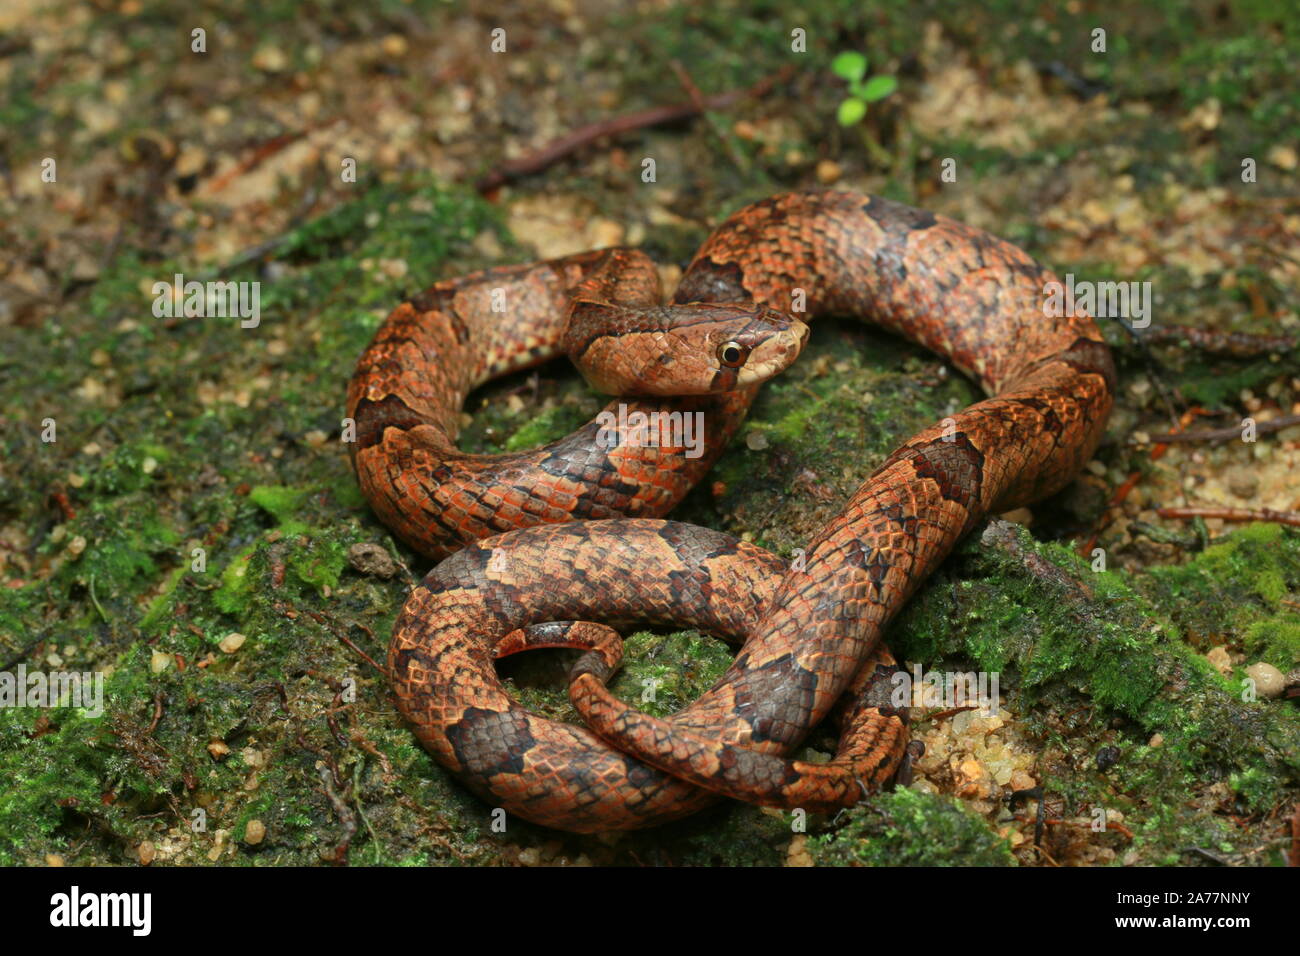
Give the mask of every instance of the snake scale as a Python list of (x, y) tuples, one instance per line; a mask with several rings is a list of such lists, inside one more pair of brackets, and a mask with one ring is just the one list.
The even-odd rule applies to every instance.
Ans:
[[(654, 264), (634, 250), (612, 249), (485, 271), (439, 283), (391, 313), (358, 363), (347, 402), (358, 432), (351, 450), (360, 485), (376, 513), (408, 545), (440, 562), (411, 593), (396, 623), (387, 659), (399, 708), (433, 756), (491, 804), (540, 824), (577, 832), (642, 828), (682, 817), (723, 796), (776, 807), (831, 810), (852, 804), (895, 771), (906, 743), (906, 712), (889, 707), (887, 678), (896, 668), (880, 640), (883, 628), (954, 545), (986, 516), (1038, 500), (1062, 488), (1093, 454), (1111, 407), (1116, 379), (1109, 351), (1088, 315), (1047, 315), (1043, 287), (1055, 277), (1020, 249), (979, 229), (888, 200), (849, 192), (797, 192), (770, 197), (733, 213), (703, 243), (667, 306), (662, 304)], [(862, 318), (938, 353), (976, 381), (989, 397), (908, 440), (866, 479), (841, 512), (808, 543), (801, 567), (720, 532), (660, 519), (710, 466), (738, 427), (761, 382), (791, 363), (807, 337), (803, 320), (820, 314)], [(566, 352), (597, 387), (623, 395), (631, 411), (702, 413), (703, 454), (603, 435), (597, 421), (541, 449), (498, 456), (467, 456), (454, 446), (461, 407), (470, 390), (490, 378)], [(617, 627), (635, 623), (696, 628), (742, 645), (728, 671), (705, 695), (667, 719), (640, 713), (604, 688), (622, 653)], [(496, 674), (495, 660), (534, 647), (583, 648), (570, 676), (570, 696), (586, 727), (544, 719), (514, 702)], [(840, 744), (831, 762), (812, 765), (787, 756), (829, 714), (839, 719)]]

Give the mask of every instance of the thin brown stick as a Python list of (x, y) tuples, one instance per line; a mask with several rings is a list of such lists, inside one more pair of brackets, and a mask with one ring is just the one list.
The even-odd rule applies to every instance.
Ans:
[(14, 656), (0, 665), (0, 672), (12, 670), (15, 666), (26, 658), (41, 645), (47, 640), (43, 637), (39, 637), (31, 641), (17, 652), (16, 656)]
[(163, 698), (163, 693), (160, 689), (155, 695), (153, 702), (154, 704), (154, 713), (150, 724), (145, 733), (146, 737), (152, 735), (156, 729), (163, 715), (163, 708), (162, 704)]
[(695, 106), (698, 112), (703, 113), (707, 108), (703, 94), (684, 67), (677, 59), (670, 61), (670, 65), (691, 101)]
[(306, 136), (310, 130), (304, 129), (277, 135), (259, 144), (243, 159), (224, 173), (208, 181), (204, 186), (207, 193), (216, 193), (223, 191), (237, 178), (248, 173), (265, 161)]
[(318, 771), (324, 793), (342, 828), (342, 840), (330, 851), (321, 851), (322, 858), (338, 865), (346, 865), (351, 842), (357, 831), (356, 815), (337, 791), (331, 779), (331, 772), (326, 766), (319, 766)]
[(955, 707), (930, 714), (925, 714), (915, 721), (917, 724), (929, 722), (938, 722), (949, 718), (963, 712), (976, 710), (980, 709), (979, 705), (970, 705), (968, 706)]
[(1043, 857), (1054, 867), (1059, 868), (1060, 864), (1043, 848), (1037, 844), (1027, 844), (1027, 848), (1034, 850)]
[[(1194, 442), (1219, 442), (1240, 439), (1242, 435), (1242, 426), (1232, 426), (1219, 429), (1199, 431), (1170, 433), (1152, 436), (1148, 443), (1159, 444)], [(1300, 414), (1292, 414), (1255, 423), (1255, 435), (1269, 434), (1300, 423)]]
[(1157, 514), (1163, 518), (1177, 519), (1212, 518), (1233, 522), (1273, 522), (1300, 527), (1300, 512), (1282, 511), (1271, 509), (1249, 509), (1209, 506), (1193, 506), (1191, 507), (1174, 507), (1157, 509)]
[(678, 121), (696, 116), (705, 111), (723, 109), (743, 100), (762, 96), (793, 74), (793, 67), (789, 65), (745, 90), (735, 90), (705, 98), (700, 101), (651, 108), (588, 124), (562, 136), (526, 156), (503, 163), (476, 182), (476, 189), (481, 193), (486, 193), (510, 181), (544, 170), (559, 160), (603, 137), (617, 135), (639, 129)]
[[(334, 632), (335, 636), (362, 658), (381, 674), (388, 676), (386, 668), (377, 663), (373, 658), (351, 640), (343, 631), (338, 621), (327, 613), (310, 610), (303, 612), (317, 623), (327, 627)], [(292, 618), (298, 614), (297, 610), (285, 604), (281, 603), (276, 606), (284, 613)], [(351, 621), (350, 624), (363, 630), (373, 640), (373, 632), (367, 627), (359, 622)]]
[(1285, 354), (1300, 345), (1300, 336), (1274, 336), (1252, 333), (1235, 332), (1178, 325), (1152, 326), (1141, 336), (1150, 342), (1177, 343), (1185, 341), (1198, 350), (1207, 354), (1246, 359), (1280, 352)]
[(743, 172), (747, 170), (747, 163), (737, 150), (734, 143), (719, 126), (715, 119), (709, 114), (707, 105), (702, 92), (694, 82), (686, 69), (678, 60), (673, 59), (670, 65), (691, 101), (703, 117), (721, 146), (726, 151), (734, 166)]

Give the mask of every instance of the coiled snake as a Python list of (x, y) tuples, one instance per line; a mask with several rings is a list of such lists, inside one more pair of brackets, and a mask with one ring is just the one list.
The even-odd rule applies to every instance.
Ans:
[[(398, 618), (387, 658), (399, 707), (434, 757), (493, 805), (541, 824), (579, 832), (643, 828), (686, 816), (722, 795), (776, 807), (828, 810), (850, 805), (893, 773), (906, 743), (906, 714), (889, 707), (887, 679), (893, 665), (879, 638), (885, 625), (961, 537), (987, 516), (1042, 498), (1063, 487), (1095, 451), (1111, 406), (1115, 375), (1109, 351), (1091, 317), (1045, 314), (1044, 285), (1056, 278), (1014, 245), (958, 222), (880, 198), (845, 191), (782, 194), (740, 209), (713, 232), (685, 272), (669, 306), (661, 306), (654, 264), (632, 250), (609, 250), (487, 271), (440, 283), (393, 311), (361, 358), (349, 388), (348, 408), (358, 427), (352, 455), (362, 490), (381, 519), (409, 546), (441, 561), (412, 593)], [(793, 362), (807, 335), (800, 318), (827, 314), (863, 318), (940, 354), (979, 383), (990, 397), (911, 438), (865, 481), (838, 516), (808, 543), (802, 568), (722, 533), (661, 519), (711, 464), (740, 423), (761, 381)], [(681, 444), (656, 446), (596, 421), (543, 449), (501, 456), (466, 456), (454, 444), (461, 405), (470, 390), (490, 377), (547, 359), (568, 350), (594, 385), (613, 392), (658, 396), (681, 387), (684, 397), (625, 399), (626, 412), (703, 413), (703, 455), (691, 458)], [(617, 632), (595, 622), (690, 626), (743, 644), (726, 674), (698, 700), (666, 720), (639, 713), (604, 689), (622, 648)], [(507, 694), (495, 671), (495, 659), (543, 645), (586, 648), (571, 674), (570, 697), (588, 727), (547, 720), (525, 710)], [(803, 763), (786, 757), (834, 709), (841, 723), (840, 748), (828, 764)]]

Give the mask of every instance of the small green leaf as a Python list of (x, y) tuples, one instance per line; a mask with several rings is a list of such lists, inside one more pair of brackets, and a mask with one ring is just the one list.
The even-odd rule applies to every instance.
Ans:
[(878, 75), (873, 77), (865, 83), (860, 91), (855, 90), (855, 93), (868, 102), (878, 101), (890, 95), (896, 90), (898, 85), (895, 77), (886, 75)]
[(867, 105), (863, 100), (856, 98), (848, 98), (840, 103), (837, 113), (837, 118), (840, 125), (847, 127), (860, 122), (867, 112)]
[(834, 74), (852, 83), (860, 80), (865, 74), (868, 64), (867, 57), (861, 53), (850, 51), (846, 51), (837, 55), (832, 62), (831, 69)]

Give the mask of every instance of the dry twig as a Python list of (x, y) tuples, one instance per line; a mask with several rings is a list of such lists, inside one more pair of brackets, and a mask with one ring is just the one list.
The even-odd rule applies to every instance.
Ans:
[(651, 108), (587, 124), (556, 139), (528, 155), (504, 163), (481, 178), (475, 185), (479, 193), (487, 193), (513, 180), (544, 170), (559, 160), (605, 136), (613, 136), (648, 127), (670, 123), (694, 117), (707, 110), (723, 109), (745, 99), (760, 97), (793, 74), (793, 67), (788, 66), (747, 89), (735, 90), (686, 103)]

